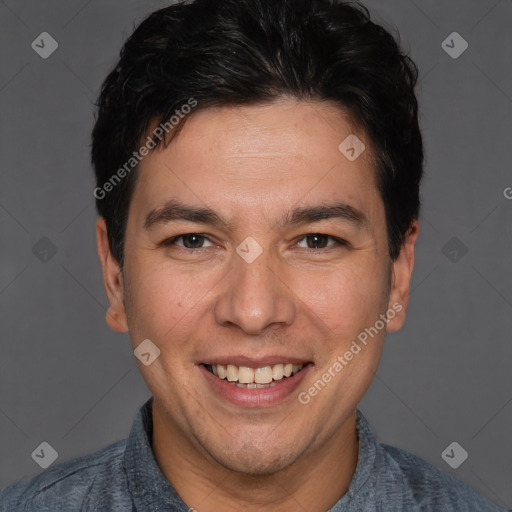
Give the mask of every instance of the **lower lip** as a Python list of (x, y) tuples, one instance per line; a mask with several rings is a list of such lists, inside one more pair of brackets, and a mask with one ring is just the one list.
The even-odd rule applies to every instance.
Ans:
[(275, 385), (271, 387), (261, 388), (241, 388), (235, 385), (230, 384), (227, 380), (219, 378), (206, 369), (204, 365), (198, 365), (206, 379), (215, 391), (224, 398), (233, 404), (246, 407), (258, 407), (274, 405), (282, 401), (294, 392), (309, 371), (313, 365), (309, 362), (301, 371), (290, 377), (284, 378)]

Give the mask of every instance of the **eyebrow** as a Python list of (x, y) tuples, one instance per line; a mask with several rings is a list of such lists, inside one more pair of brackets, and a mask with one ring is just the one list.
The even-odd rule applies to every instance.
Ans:
[[(276, 226), (280, 228), (287, 226), (298, 226), (331, 219), (339, 219), (360, 228), (368, 226), (369, 222), (364, 213), (349, 204), (339, 202), (334, 204), (299, 207), (286, 213)], [(144, 229), (149, 230), (154, 226), (179, 221), (186, 221), (215, 226), (229, 230), (233, 230), (233, 224), (211, 209), (206, 207), (199, 207), (187, 205), (175, 200), (170, 200), (163, 206), (150, 211), (145, 220)]]

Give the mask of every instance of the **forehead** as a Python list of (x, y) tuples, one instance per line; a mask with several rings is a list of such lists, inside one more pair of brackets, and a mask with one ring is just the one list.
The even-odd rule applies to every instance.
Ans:
[[(315, 204), (341, 201), (368, 212), (381, 207), (376, 185), (375, 165), (371, 145), (364, 132), (351, 123), (349, 116), (334, 104), (325, 102), (312, 102), (284, 99), (273, 104), (208, 108), (192, 113), (180, 132), (167, 147), (160, 147), (145, 158), (139, 165), (139, 174), (133, 200), (139, 208), (153, 209), (163, 206), (169, 199), (178, 197), (192, 203), (220, 207), (228, 216), (231, 209), (239, 214), (242, 206), (247, 213), (261, 213), (263, 207), (268, 212), (299, 204)], [(354, 160), (347, 157), (346, 149), (354, 145), (353, 140), (359, 140), (365, 144), (365, 150)]]

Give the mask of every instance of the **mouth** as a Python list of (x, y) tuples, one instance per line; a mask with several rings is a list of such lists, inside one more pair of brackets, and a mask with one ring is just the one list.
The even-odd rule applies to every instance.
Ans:
[(309, 363), (295, 364), (296, 363), (281, 363), (254, 368), (247, 366), (240, 366), (233, 364), (202, 364), (206, 370), (219, 379), (225, 381), (232, 386), (245, 389), (258, 389), (274, 387), (286, 380), (291, 378), (302, 371)]

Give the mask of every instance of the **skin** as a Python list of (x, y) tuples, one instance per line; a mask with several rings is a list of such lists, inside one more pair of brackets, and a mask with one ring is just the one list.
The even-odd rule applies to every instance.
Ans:
[[(419, 225), (414, 221), (397, 260), (390, 261), (383, 203), (377, 189), (370, 142), (334, 104), (284, 99), (265, 105), (210, 108), (192, 113), (180, 134), (166, 147), (147, 155), (138, 168), (139, 177), (130, 206), (125, 240), (125, 264), (122, 273), (109, 248), (104, 219), (97, 221), (97, 242), (110, 307), (106, 322), (117, 331), (130, 333), (133, 350), (147, 337), (160, 348), (161, 354), (149, 367), (136, 360), (154, 399), (154, 429), (153, 450), (160, 468), (187, 505), (199, 511), (324, 511), (333, 506), (348, 489), (357, 464), (356, 408), (372, 381), (381, 355), (386, 331), (397, 331), (404, 323)], [(228, 354), (261, 357), (269, 354), (299, 357), (314, 363), (296, 391), (277, 405), (250, 408), (232, 404), (214, 392), (200, 371), (197, 362)], [(228, 229), (186, 221), (155, 225), (150, 231), (143, 228), (146, 215), (170, 199), (215, 210), (233, 225)], [(297, 399), (298, 392), (307, 391), (349, 348), (360, 332), (374, 324), (395, 303), (403, 308), (307, 405)], [(358, 227), (342, 219), (321, 220), (304, 226), (275, 225), (287, 211), (295, 207), (327, 204), (343, 201), (364, 213), (368, 223)], [(366, 143), (366, 151), (352, 163), (339, 151), (338, 146), (352, 132)], [(237, 246), (249, 235), (264, 249), (261, 255), (250, 265), (236, 253)], [(206, 236), (198, 242), (178, 238), (175, 245), (161, 246), (164, 240), (192, 232)], [(349, 246), (337, 245), (332, 238), (320, 238), (318, 247), (306, 235), (323, 234), (347, 240)]]

